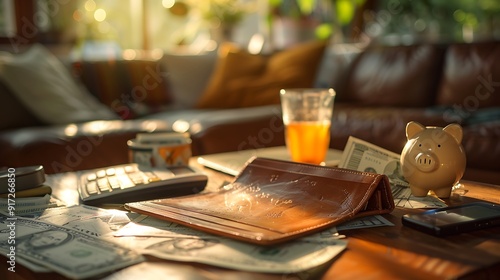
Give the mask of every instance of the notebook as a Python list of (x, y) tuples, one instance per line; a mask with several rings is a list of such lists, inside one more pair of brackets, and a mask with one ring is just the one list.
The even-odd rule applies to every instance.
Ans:
[[(197, 160), (202, 165), (209, 168), (234, 176), (239, 174), (247, 161), (253, 157), (262, 157), (287, 161), (291, 160), (287, 148), (284, 146), (276, 146), (278, 147), (273, 147), (258, 149), (245, 150), (234, 152), (221, 153), (199, 156)], [(342, 156), (342, 151), (333, 149), (328, 149), (324, 166), (338, 166), (339, 163)]]

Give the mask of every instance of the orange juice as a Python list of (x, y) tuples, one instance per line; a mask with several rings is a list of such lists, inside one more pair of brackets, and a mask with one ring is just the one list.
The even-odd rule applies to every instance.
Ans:
[(286, 143), (292, 159), (294, 161), (315, 164), (319, 164), (324, 161), (330, 140), (330, 122), (290, 122), (286, 127), (285, 136), (286, 134)]

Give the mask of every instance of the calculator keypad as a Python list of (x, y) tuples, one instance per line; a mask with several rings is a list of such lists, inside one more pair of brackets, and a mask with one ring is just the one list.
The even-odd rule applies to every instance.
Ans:
[(135, 186), (163, 180), (174, 176), (174, 174), (168, 170), (156, 171), (143, 171), (131, 165), (127, 165), (127, 166), (98, 170), (92, 173), (88, 174), (84, 183), (87, 192), (90, 196), (108, 192), (117, 191), (117, 190), (130, 188)]
[(91, 170), (79, 172), (78, 177), (78, 192), (83, 203), (91, 205), (114, 204), (122, 204), (133, 202), (165, 198), (196, 193), (202, 191), (205, 187), (209, 178), (199, 170), (190, 166), (172, 166), (168, 168), (154, 168), (142, 166), (134, 163), (130, 163)]

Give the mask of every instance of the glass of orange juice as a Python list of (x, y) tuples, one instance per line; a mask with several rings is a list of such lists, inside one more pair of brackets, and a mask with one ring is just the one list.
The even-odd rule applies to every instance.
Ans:
[(280, 94), (283, 119), (285, 126), (285, 133), (286, 145), (291, 157), (292, 161), (314, 164), (321, 164), (325, 159), (330, 142), (330, 129), (335, 95), (335, 91), (330, 88), (298, 88), (296, 89), (281, 89)]

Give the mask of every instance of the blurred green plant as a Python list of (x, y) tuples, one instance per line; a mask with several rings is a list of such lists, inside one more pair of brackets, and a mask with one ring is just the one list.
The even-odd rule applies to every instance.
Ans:
[[(384, 34), (398, 34), (419, 33), (429, 32), (434, 24), (438, 30), (440, 38), (447, 40), (464, 40), (464, 30), (471, 30), (478, 35), (484, 37), (493, 36), (494, 32), (500, 33), (500, 1), (496, 0), (478, 0), (474, 1), (468, 0), (438, 0), (404, 1), (399, 1), (401, 8), (401, 12), (393, 15), (390, 21), (385, 28)], [(381, 0), (378, 6), (378, 10), (388, 7), (392, 0)]]
[(202, 15), (205, 20), (213, 22), (215, 21), (221, 24), (234, 25), (240, 22), (244, 17), (250, 13), (256, 12), (256, 1), (227, 0), (208, 0), (200, 1), (192, 0), (191, 6), (198, 7), (201, 11)]
[[(269, 0), (269, 4), (271, 8), (270, 23), (272, 22), (273, 18), (278, 16), (285, 17), (294, 18), (298, 20), (310, 17), (321, 17), (320, 19), (321, 23), (316, 27), (315, 32), (316, 37), (320, 39), (325, 39), (331, 36), (334, 32), (343, 33), (342, 29), (350, 25), (354, 18), (357, 9), (364, 4), (366, 0)], [(325, 14), (325, 10), (329, 11)], [(316, 15), (321, 13), (321, 16)]]

